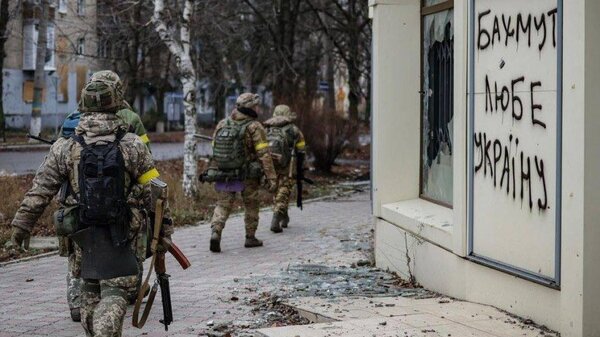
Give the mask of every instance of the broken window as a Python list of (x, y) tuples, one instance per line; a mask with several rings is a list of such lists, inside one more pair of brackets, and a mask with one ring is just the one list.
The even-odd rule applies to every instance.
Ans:
[(452, 7), (453, 1), (434, 1), (425, 0), (422, 10), (422, 90), (421, 153), (421, 197), (451, 207), (453, 194), (453, 147), (452, 143), (453, 139), (453, 11)]

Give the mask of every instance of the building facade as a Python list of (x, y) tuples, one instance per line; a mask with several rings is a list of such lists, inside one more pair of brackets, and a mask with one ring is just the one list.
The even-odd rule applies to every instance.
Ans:
[(400, 273), (426, 287), (454, 297), (495, 306), (560, 331), (563, 336), (600, 336), (600, 234), (600, 183), (596, 176), (600, 169), (600, 87), (600, 24), (596, 18), (600, 13), (600, 2), (591, 0), (370, 0), (370, 12), (373, 22), (373, 210), (376, 222), (375, 247), (377, 265)]
[[(48, 21), (45, 89), (43, 95), (42, 120), (42, 128), (57, 128), (66, 114), (76, 109), (81, 90), (92, 72), (100, 69), (102, 63), (97, 55), (96, 0), (57, 0), (51, 2)], [(34, 76), (39, 17), (41, 2), (32, 0), (9, 1), (9, 11), (11, 16), (8, 26), (9, 35), (5, 46), (7, 56), (4, 61), (2, 72), (4, 79), (4, 88), (3, 101), (7, 128), (25, 128), (29, 126), (33, 96), (33, 80)]]

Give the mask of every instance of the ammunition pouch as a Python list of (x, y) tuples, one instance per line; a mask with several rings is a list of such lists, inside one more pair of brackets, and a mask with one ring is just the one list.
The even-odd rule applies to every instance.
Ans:
[(53, 213), (53, 219), (57, 236), (61, 236), (65, 237), (74, 233), (78, 230), (79, 214), (78, 210), (78, 206), (71, 206), (67, 207), (62, 207)]

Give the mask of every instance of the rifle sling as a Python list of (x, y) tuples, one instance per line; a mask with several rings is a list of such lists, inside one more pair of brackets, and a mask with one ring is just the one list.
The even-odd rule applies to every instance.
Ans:
[(138, 319), (144, 294), (149, 290), (149, 281), (155, 265), (157, 253), (157, 247), (159, 240), (162, 223), (163, 213), (163, 199), (158, 199), (156, 202), (156, 208), (154, 222), (154, 227), (153, 236), (151, 244), (152, 258), (149, 269), (143, 284), (141, 287), (136, 300), (132, 317), (132, 324), (133, 326), (141, 329), (145, 324), (148, 317), (157, 292), (157, 284), (155, 283), (149, 293), (147, 302), (140, 319)]

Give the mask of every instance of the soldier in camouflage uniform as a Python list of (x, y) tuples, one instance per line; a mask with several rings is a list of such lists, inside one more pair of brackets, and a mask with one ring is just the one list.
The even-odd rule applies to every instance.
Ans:
[[(282, 232), (282, 227), (287, 228), (289, 223), (288, 208), (290, 197), (294, 184), (295, 168), (292, 161), (289, 162), (282, 166), (275, 165), (277, 170), (277, 188), (274, 199), (273, 213), (273, 217), (271, 225), (271, 231), (278, 233)], [(294, 148), (289, 150), (295, 152), (296, 159), (300, 155), (304, 155), (305, 145), (304, 135), (294, 123), (297, 117), (295, 113), (290, 110), (289, 106), (285, 105), (279, 105), (274, 108), (273, 117), (264, 122), (265, 127), (269, 130), (271, 128), (281, 128), (288, 139), (287, 145)], [(277, 158), (273, 160), (277, 163)]]
[[(79, 191), (78, 168), (82, 146), (72, 138), (59, 138), (51, 147), (49, 153), (35, 175), (32, 188), (27, 192), (23, 201), (12, 222), (11, 244), (18, 247), (29, 240), (31, 230), (44, 210), (59, 190), (65, 181), (69, 181), (71, 191), (61, 206), (72, 210), (70, 214), (65, 213), (65, 217), (79, 214), (77, 208)], [(84, 279), (81, 288), (81, 312), (82, 324), (87, 336), (121, 336), (123, 321), (127, 305), (127, 290), (135, 286), (138, 277), (134, 275), (98, 280)], [(131, 245), (128, 249), (133, 250), (138, 247), (138, 232), (145, 220), (143, 210), (149, 206), (150, 196), (147, 189), (138, 187), (148, 183), (159, 175), (154, 166), (151, 154), (140, 138), (131, 133), (125, 133), (120, 141), (118, 149), (123, 155), (126, 191), (131, 191), (126, 199), (131, 216), (128, 235)], [(83, 114), (75, 132), (83, 138), (86, 144), (98, 144), (115, 141), (117, 133), (126, 131), (128, 126), (115, 114), (121, 102), (108, 82), (94, 81), (88, 83), (82, 92), (80, 107)], [(81, 250), (77, 244), (70, 243), (76, 253), (70, 257), (70, 271), (74, 277), (79, 277), (82, 265)]]
[[(263, 126), (256, 120), (260, 99), (258, 95), (250, 93), (243, 93), (236, 99), (236, 108), (232, 113), (230, 117), (220, 121), (212, 138), (215, 139), (218, 132), (230, 119), (237, 122), (250, 120), (243, 135), (247, 163), (256, 162), (260, 163), (270, 191), (274, 192), (277, 176), (273, 164)], [(260, 183), (260, 177), (256, 178), (246, 178), (243, 182), (244, 188), (241, 193), (245, 210), (245, 229), (246, 233), (245, 248), (262, 246), (263, 242), (257, 239), (255, 235), (259, 221), (259, 204), (258, 194)], [(212, 233), (210, 243), (210, 251), (215, 252), (221, 252), (220, 246), (221, 234), (232, 209), (236, 193), (217, 190), (218, 196), (217, 206), (214, 211), (211, 222)]]
[[(145, 128), (139, 116), (124, 99), (124, 87), (119, 75), (110, 70), (104, 70), (93, 73), (89, 81), (103, 81), (112, 85), (118, 98), (122, 103), (115, 115), (124, 122), (128, 127), (128, 132), (135, 133), (148, 148), (150, 151), (150, 142)], [(67, 237), (60, 237), (59, 240), (61, 248), (61, 256), (68, 256), (68, 263), (69, 269), (67, 275), (67, 300), (73, 321), (80, 321), (80, 307), (81, 279), (74, 276), (74, 266), (80, 258)], [(135, 286), (128, 290), (129, 302), (134, 303), (141, 284), (144, 256), (139, 256), (139, 278)], [(67, 137), (71, 135), (62, 128), (60, 134)], [(66, 117), (68, 120), (74, 114), (80, 112), (77, 110)]]

